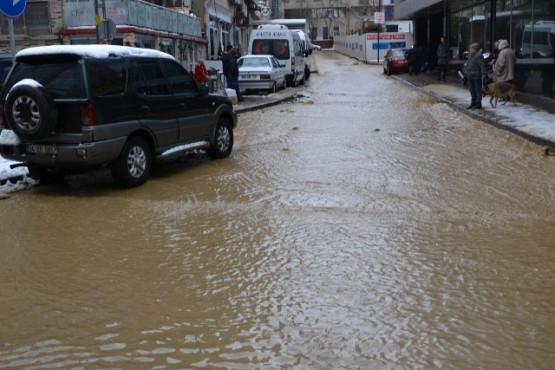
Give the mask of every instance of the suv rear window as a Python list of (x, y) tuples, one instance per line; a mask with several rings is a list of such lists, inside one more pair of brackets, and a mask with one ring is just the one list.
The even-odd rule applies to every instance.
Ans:
[(46, 62), (37, 57), (37, 60), (32, 62), (26, 60), (18, 62), (5, 87), (9, 88), (22, 79), (33, 79), (37, 81), (47, 89), (54, 99), (77, 99), (86, 97), (83, 80), (82, 69), (81, 65), (75, 60)]

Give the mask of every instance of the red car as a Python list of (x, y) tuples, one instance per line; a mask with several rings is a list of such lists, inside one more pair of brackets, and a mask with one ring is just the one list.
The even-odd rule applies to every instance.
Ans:
[(386, 53), (384, 57), (383, 66), (383, 70), (387, 75), (391, 75), (393, 73), (408, 72), (409, 66), (407, 55), (408, 49), (389, 49)]

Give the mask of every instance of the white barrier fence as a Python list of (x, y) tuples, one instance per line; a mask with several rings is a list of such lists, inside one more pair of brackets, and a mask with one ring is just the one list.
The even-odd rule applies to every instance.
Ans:
[(334, 36), (334, 49), (338, 52), (355, 58), (365, 62), (381, 62), (385, 54), (388, 49), (407, 49), (411, 47), (413, 38), (412, 33), (408, 32), (388, 32), (384, 33), (369, 33), (358, 35)]

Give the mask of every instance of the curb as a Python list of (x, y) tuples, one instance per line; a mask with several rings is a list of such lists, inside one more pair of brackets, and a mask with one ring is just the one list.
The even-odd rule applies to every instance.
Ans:
[(518, 130), (517, 128), (506, 125), (496, 119), (494, 114), (490, 114), (486, 112), (480, 114), (466, 109), (456, 104), (450, 100), (437, 95), (422, 86), (418, 86), (404, 79), (397, 76), (389, 76), (396, 80), (430, 97), (439, 102), (447, 104), (457, 111), (470, 117), (491, 125), (497, 128), (505, 130), (517, 135), (525, 139), (541, 146), (555, 146), (555, 141), (532, 135), (528, 133)]
[(268, 107), (272, 106), (277, 105), (285, 101), (289, 101), (294, 99), (297, 95), (297, 91), (296, 90), (293, 94), (268, 102), (266, 102), (249, 107), (235, 109), (235, 113), (239, 114), (248, 112)]

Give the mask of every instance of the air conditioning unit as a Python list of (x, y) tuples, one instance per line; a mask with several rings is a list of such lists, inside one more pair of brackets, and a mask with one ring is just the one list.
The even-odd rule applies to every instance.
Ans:
[(189, 8), (190, 10), (191, 6), (192, 0), (174, 0), (173, 2), (172, 0), (172, 5), (170, 5), (167, 7), (179, 9), (180, 8)]

